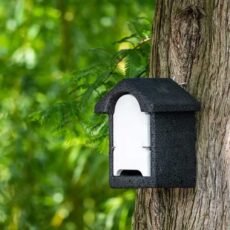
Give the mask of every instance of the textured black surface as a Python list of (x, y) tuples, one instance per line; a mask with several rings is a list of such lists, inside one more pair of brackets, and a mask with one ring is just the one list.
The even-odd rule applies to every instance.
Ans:
[(98, 102), (95, 108), (95, 112), (100, 113), (108, 113), (113, 114), (115, 104), (119, 97), (125, 94), (130, 94), (134, 95), (137, 99), (143, 112), (156, 112), (179, 111), (198, 111), (200, 107), (199, 103), (189, 94), (175, 82), (168, 78), (156, 78), (152, 79), (148, 78), (133, 78), (131, 79), (126, 79), (122, 81), (116, 86), (106, 95)]
[[(129, 80), (125, 80), (125, 86), (121, 83), (110, 92), (97, 104), (96, 109), (97, 112), (107, 112), (109, 115), (110, 141), (110, 151), (109, 155), (110, 169), (110, 186), (116, 188), (129, 188), (152, 187), (163, 187), (167, 188), (174, 187), (194, 187), (196, 182), (196, 167), (195, 144), (196, 133), (195, 128), (195, 111), (199, 109), (199, 103), (182, 89), (175, 83), (164, 78), (159, 85), (159, 79), (131, 79)], [(164, 100), (158, 98), (150, 105), (156, 105), (160, 108), (164, 108), (162, 112), (156, 111), (150, 113), (151, 119), (150, 123), (151, 127), (151, 176), (149, 177), (125, 175), (117, 176), (113, 176), (113, 113), (115, 104), (118, 98), (122, 95), (129, 93), (133, 94), (144, 108), (148, 108), (149, 99), (153, 100), (153, 95), (148, 97), (146, 93), (144, 97), (139, 95), (144, 95), (144, 90), (146, 90), (146, 80), (151, 80), (148, 82), (156, 82), (156, 85), (151, 90), (155, 90), (156, 86), (161, 86), (161, 94), (163, 93), (164, 83), (169, 88), (180, 88), (177, 93), (173, 93), (165, 92), (167, 96), (163, 96)], [(174, 98), (179, 97), (180, 93), (184, 103), (177, 101), (173, 102), (172, 98), (167, 100), (171, 103), (167, 109), (165, 105), (159, 103), (168, 99), (166, 98), (174, 95)], [(138, 95), (135, 90), (130, 90), (133, 86), (133, 81), (137, 84), (144, 85), (138, 87)], [(174, 103), (177, 109), (169, 110)], [(155, 94), (159, 98), (159, 92)], [(174, 85), (169, 87), (168, 84), (173, 84)], [(183, 112), (182, 108), (187, 108)], [(126, 91), (128, 87), (130, 91)]]

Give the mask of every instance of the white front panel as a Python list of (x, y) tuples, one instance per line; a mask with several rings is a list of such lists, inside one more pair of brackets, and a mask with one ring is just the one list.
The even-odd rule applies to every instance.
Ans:
[(119, 98), (116, 104), (114, 113), (113, 118), (113, 140), (114, 150), (113, 154), (114, 160), (113, 175), (118, 177), (123, 170), (139, 170), (142, 174), (142, 176), (151, 176), (150, 163), (151, 158), (150, 145), (150, 115), (146, 113), (141, 112), (139, 104), (135, 97), (132, 95), (128, 94)]

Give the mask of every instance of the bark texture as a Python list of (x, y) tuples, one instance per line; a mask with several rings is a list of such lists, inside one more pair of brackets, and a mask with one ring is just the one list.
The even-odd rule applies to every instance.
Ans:
[(134, 218), (134, 229), (139, 230), (218, 230), (230, 230), (230, 224), (230, 78), (229, 74), (230, 66), (229, 60), (230, 48), (230, 0), (158, 0), (156, 5), (155, 24), (153, 30), (152, 48), (150, 64), (150, 76), (159, 77), (172, 77), (201, 102), (201, 112), (197, 114), (197, 183), (195, 189), (138, 189), (137, 196)]

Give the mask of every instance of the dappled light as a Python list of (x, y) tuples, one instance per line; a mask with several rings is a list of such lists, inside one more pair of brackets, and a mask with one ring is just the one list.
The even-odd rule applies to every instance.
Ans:
[(0, 82), (1, 86), (0, 125), (0, 229), (55, 229), (82, 230), (87, 229), (104, 230), (115, 229), (125, 230), (131, 228), (131, 219), (134, 207), (135, 190), (114, 190), (109, 187), (107, 122), (106, 118), (94, 114), (94, 107), (97, 100), (109, 89), (123, 77), (142, 77), (148, 73), (148, 56), (150, 48), (149, 42), (150, 38), (153, 1), (136, 1), (126, 0), (121, 2), (117, 1), (93, 0), (85, 1), (75, 0), (59, 1), (31, 0), (20, 0), (14, 1), (0, 0)]

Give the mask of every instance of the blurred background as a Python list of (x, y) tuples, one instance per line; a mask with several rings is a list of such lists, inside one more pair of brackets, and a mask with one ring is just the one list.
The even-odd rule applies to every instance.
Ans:
[(125, 77), (139, 77), (146, 76), (148, 72), (148, 58), (150, 50), (151, 22), (154, 11), (154, 0), (148, 0), (109, 0), (0, 0), (0, 7), (0, 123), (0, 229), (52, 229), (83, 230), (87, 229), (100, 230), (118, 229), (122, 230), (131, 229), (131, 222), (135, 201), (135, 190), (110, 189), (108, 182), (108, 135), (107, 116), (94, 115), (94, 107), (98, 99), (115, 84)]

